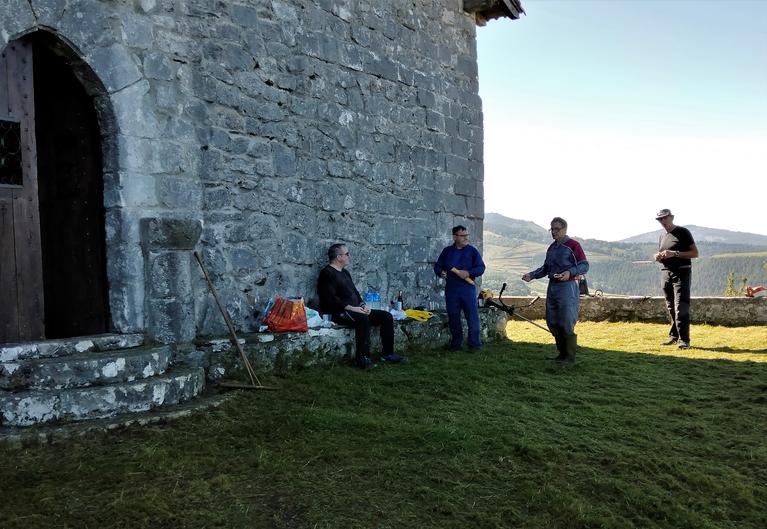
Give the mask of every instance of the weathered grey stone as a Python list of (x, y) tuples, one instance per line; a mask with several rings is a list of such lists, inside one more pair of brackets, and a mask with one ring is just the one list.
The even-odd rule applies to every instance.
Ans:
[(10, 39), (15, 37), (27, 28), (31, 27), (35, 25), (35, 16), (33, 12), (32, 7), (27, 0), (6, 0), (5, 5), (7, 6), (0, 10), (0, 44), (6, 44)]
[(191, 279), (190, 270), (192, 257), (190, 252), (170, 252), (164, 251), (159, 253), (149, 252), (147, 256), (149, 271), (148, 279), (151, 286), (150, 293), (152, 299), (166, 299), (185, 298), (191, 294)]
[(157, 199), (159, 203), (168, 208), (175, 210), (183, 210), (185, 209), (198, 210), (202, 200), (202, 191), (200, 187), (199, 182), (189, 177), (180, 178), (170, 177), (158, 177), (156, 185), (157, 195)]
[[(579, 319), (586, 321), (631, 321), (665, 323), (669, 321), (664, 299), (660, 297), (581, 297)], [(750, 326), (767, 325), (767, 298), (723, 297), (692, 297), (691, 302), (691, 322), (696, 323), (703, 323), (727, 326)], [(543, 300), (519, 313), (530, 319), (544, 319), (545, 305)], [(526, 297), (503, 297), (506, 303), (512, 305), (527, 305), (531, 299)]]
[(140, 80), (141, 76), (138, 66), (138, 59), (123, 45), (114, 44), (108, 47), (98, 49), (86, 56), (86, 60), (101, 79), (108, 92), (113, 93), (118, 91)]
[(166, 405), (170, 405), (190, 399), (199, 394), (204, 386), (204, 374), (201, 368), (177, 368), (165, 374), (145, 380), (102, 386), (66, 389), (57, 391), (39, 390), (32, 390), (15, 393), (0, 391), (0, 408), (3, 424), (9, 426), (24, 426), (60, 420), (68, 421), (107, 417), (120, 413), (144, 411)]
[(141, 239), (146, 248), (151, 249), (176, 250), (192, 250), (198, 242), (203, 227), (199, 220), (187, 218), (143, 218), (141, 222)]
[(192, 300), (166, 299), (152, 299), (147, 303), (151, 318), (148, 322), (147, 334), (149, 338), (160, 343), (169, 344), (191, 342), (195, 336), (195, 331)]
[[(250, 361), (259, 371), (284, 370), (336, 362), (350, 359), (354, 353), (354, 329), (335, 326), (331, 328), (310, 329), (307, 333), (266, 333), (248, 334), (241, 336), (242, 345)], [(433, 318), (425, 322), (410, 320), (395, 323), (395, 349), (404, 354), (443, 348), (448, 344), (450, 336), (445, 312), (436, 312)], [(199, 343), (197, 350), (205, 352), (208, 377), (215, 380), (222, 378), (246, 378), (240, 359), (229, 341), (225, 339), (215, 339)], [(494, 342), (506, 339), (506, 315), (494, 310), (480, 309), (481, 337), (484, 342)], [(375, 328), (371, 334), (371, 351), (380, 351), (380, 339)]]
[(127, 47), (142, 49), (151, 49), (153, 42), (153, 28), (151, 23), (147, 17), (133, 14), (125, 14), (120, 18), (121, 28), (121, 34), (123, 42)]
[(100, 385), (137, 380), (164, 373), (171, 360), (172, 352), (170, 346), (161, 346), (98, 354), (83, 353), (48, 359), (37, 359), (0, 363), (0, 389), (17, 391), (30, 388), (45, 389), (58, 389), (96, 385)]
[(59, 340), (49, 340), (0, 345), (0, 362), (15, 362), (35, 358), (49, 358), (58, 357), (93, 351), (110, 351), (115, 349), (136, 347), (143, 344), (144, 338), (142, 334), (104, 334), (102, 335), (76, 337)]
[(144, 76), (151, 79), (165, 80), (167, 81), (172, 80), (175, 76), (175, 72), (176, 68), (168, 56), (159, 53), (151, 52), (144, 56), (143, 65)]

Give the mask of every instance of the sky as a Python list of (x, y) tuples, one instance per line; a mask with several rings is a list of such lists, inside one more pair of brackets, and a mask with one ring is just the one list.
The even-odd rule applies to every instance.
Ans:
[(485, 210), (547, 227), (553, 216), (566, 218), (571, 236), (612, 241), (659, 229), (654, 213), (663, 208), (671, 208), (677, 225), (694, 225), (767, 235), (767, 50), (767, 0), (521, 0), (526, 13), (519, 20), (499, 19), (477, 28), (480, 93), (484, 112)]

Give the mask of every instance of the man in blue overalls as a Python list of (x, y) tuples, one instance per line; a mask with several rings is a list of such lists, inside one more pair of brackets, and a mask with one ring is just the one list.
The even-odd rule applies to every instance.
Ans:
[(587, 273), (589, 264), (580, 244), (567, 236), (567, 221), (557, 216), (550, 223), (550, 231), (554, 241), (548, 248), (543, 266), (521, 277), (526, 282), (547, 276), (549, 280), (546, 297), (546, 320), (548, 328), (554, 337), (559, 354), (554, 360), (574, 363), (577, 347), (577, 336), (573, 331), (578, 318), (579, 304), (579, 290), (576, 277)]
[(443, 249), (434, 267), (436, 275), (446, 280), (445, 297), (451, 335), (450, 350), (460, 350), (463, 345), (463, 334), (461, 316), (462, 310), (466, 318), (469, 336), (468, 341), (469, 348), (476, 351), (481, 348), (479, 318), (477, 304), (477, 294), (473, 279), (482, 275), (485, 270), (485, 265), (478, 250), (469, 244), (469, 234), (466, 227), (460, 225), (453, 227), (452, 232), (454, 244)]

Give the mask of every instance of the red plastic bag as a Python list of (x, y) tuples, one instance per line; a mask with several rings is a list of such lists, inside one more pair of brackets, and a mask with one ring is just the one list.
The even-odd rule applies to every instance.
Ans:
[(283, 298), (276, 295), (273, 305), (265, 317), (263, 323), (273, 332), (307, 332), (308, 328), (305, 307), (303, 298)]

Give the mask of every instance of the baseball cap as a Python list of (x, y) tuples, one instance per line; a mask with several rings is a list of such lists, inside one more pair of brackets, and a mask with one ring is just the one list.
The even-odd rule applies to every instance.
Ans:
[(662, 210), (658, 211), (655, 218), (660, 219), (672, 215), (672, 212), (668, 209), (660, 209)]

